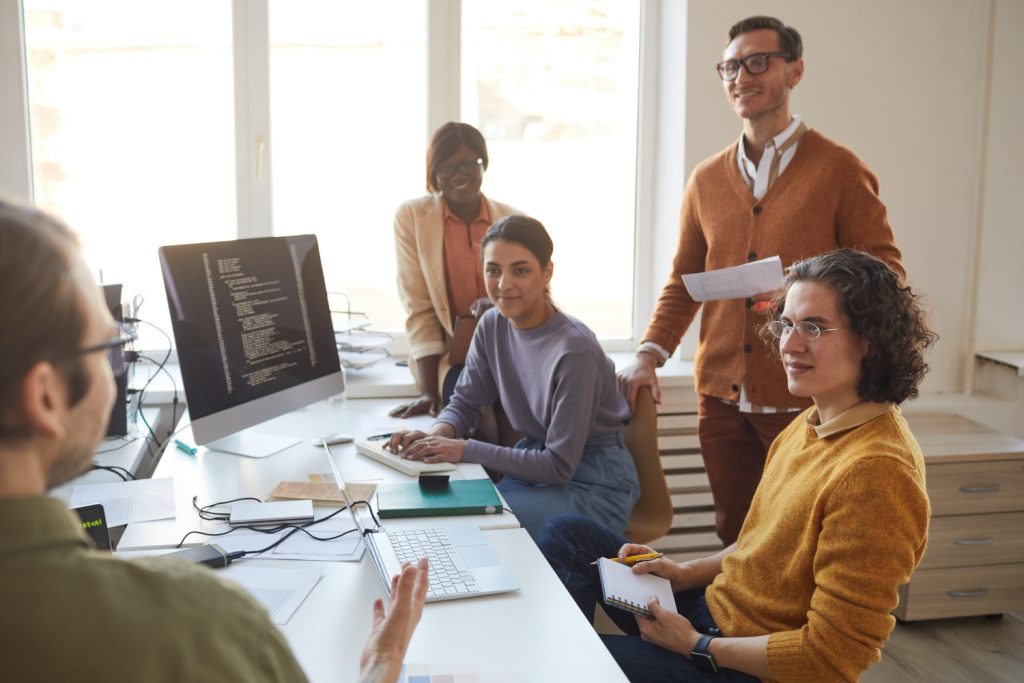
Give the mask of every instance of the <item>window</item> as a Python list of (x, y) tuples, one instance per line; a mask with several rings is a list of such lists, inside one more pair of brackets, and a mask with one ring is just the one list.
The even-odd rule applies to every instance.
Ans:
[[(456, 117), (478, 126), (488, 139), (491, 161), (483, 191), (542, 220), (555, 241), (554, 299), (607, 340), (632, 338), (638, 292), (634, 292), (641, 39), (657, 22), (641, 22), (644, 0), (462, 0), (383, 0), (369, 4), (334, 0), (153, 0), (142, 5), (129, 1), (23, 0), (35, 203), (64, 217), (83, 237), (89, 262), (104, 277), (146, 297), (141, 316), (167, 328), (165, 299), (156, 256), (158, 246), (266, 234), (318, 234), (329, 289), (347, 293), (353, 309), (367, 312), (381, 329), (402, 330), (404, 319), (396, 294), (392, 222), (398, 203), (424, 194), (424, 153), (434, 127)], [(265, 150), (246, 156), (253, 101), (267, 123)], [(253, 68), (243, 45), (263, 46), (266, 66)], [(239, 80), (252, 99), (236, 104)], [(262, 164), (264, 176), (246, 165)]]
[(602, 340), (631, 338), (637, 142), (640, 2), (616, 0), (521, 0), (514, 2), (463, 0), (462, 35), (462, 118), (480, 128), (488, 142), (491, 163), (485, 179), (485, 192), (539, 219), (547, 228), (555, 245), (553, 297), (566, 311), (586, 322)]
[(393, 215), (401, 201), (423, 194), (426, 129), (426, 3), (405, 0), (365, 3), (322, 1), (273, 0), (270, 5), (270, 97), (273, 158), (273, 222), (275, 234), (315, 233), (318, 237), (328, 290), (346, 293), (354, 309), (369, 313), (378, 329), (403, 330), (405, 315), (397, 299), (393, 230)]
[(127, 0), (83, 3), (72, 0), (24, 0), (24, 14), (33, 178), (37, 206), (63, 217), (81, 236), (89, 263), (105, 282), (125, 284), (127, 297), (140, 292), (145, 300), (139, 315), (169, 331), (168, 315), (156, 249), (164, 244), (232, 239), (236, 236), (230, 3), (195, 0), (138, 3)]

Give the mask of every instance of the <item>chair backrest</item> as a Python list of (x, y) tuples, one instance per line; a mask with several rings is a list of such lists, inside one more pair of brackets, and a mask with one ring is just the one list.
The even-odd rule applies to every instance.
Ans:
[(632, 542), (646, 544), (664, 536), (671, 527), (673, 512), (672, 504), (658, 449), (657, 414), (652, 395), (648, 388), (644, 387), (637, 393), (636, 410), (624, 432), (625, 444), (634, 459), (640, 486), (640, 496), (632, 512), (625, 536)]

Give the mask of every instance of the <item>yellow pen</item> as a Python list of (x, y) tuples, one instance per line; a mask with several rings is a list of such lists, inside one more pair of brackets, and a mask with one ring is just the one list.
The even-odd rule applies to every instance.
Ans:
[[(663, 553), (658, 552), (649, 553), (629, 556), (621, 560), (617, 557), (613, 558), (609, 558), (611, 562), (622, 563), (627, 565), (631, 565), (640, 562), (657, 559), (663, 557)], [(590, 564), (597, 564), (596, 560)]]

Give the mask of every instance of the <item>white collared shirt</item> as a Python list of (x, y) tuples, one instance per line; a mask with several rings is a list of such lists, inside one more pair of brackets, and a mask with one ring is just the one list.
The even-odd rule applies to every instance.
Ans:
[[(745, 144), (744, 135), (740, 137), (737, 157), (740, 172), (747, 180), (749, 186), (752, 179), (753, 194), (756, 199), (760, 200), (768, 190), (770, 170), (776, 149), (782, 146), (797, 129), (801, 123), (801, 116), (794, 115), (790, 125), (767, 142), (759, 165), (755, 165), (748, 157), (745, 151)], [(795, 154), (799, 141), (784, 151), (779, 163), (778, 176), (783, 173)]]

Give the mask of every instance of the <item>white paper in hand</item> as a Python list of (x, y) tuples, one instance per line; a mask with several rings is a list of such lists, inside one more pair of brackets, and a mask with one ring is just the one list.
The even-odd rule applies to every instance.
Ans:
[(700, 273), (684, 274), (682, 278), (688, 292), (695, 301), (705, 301), (744, 298), (775, 290), (781, 283), (783, 276), (780, 256), (774, 256), (742, 265)]

